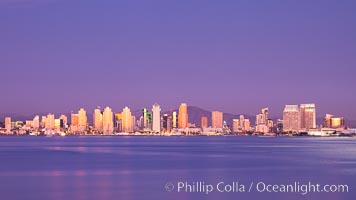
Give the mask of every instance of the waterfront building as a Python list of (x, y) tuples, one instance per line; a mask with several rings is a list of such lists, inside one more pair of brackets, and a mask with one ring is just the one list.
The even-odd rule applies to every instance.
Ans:
[(5, 128), (7, 133), (11, 133), (12, 126), (11, 119), (10, 117), (6, 117), (5, 120)]
[(122, 112), (122, 132), (128, 133), (133, 132), (132, 121), (132, 115), (130, 109), (127, 107), (125, 107)]
[(103, 133), (107, 135), (112, 134), (114, 130), (113, 117), (113, 113), (111, 109), (112, 108), (106, 107), (103, 112), (102, 117), (102, 126), (99, 126), (100, 130), (102, 128)]
[(101, 111), (100, 107), (98, 107), (94, 110), (93, 119), (93, 125), (94, 131), (97, 133), (99, 133), (103, 132), (103, 115)]
[(212, 114), (212, 128), (223, 128), (223, 113), (218, 111), (213, 111)]
[(233, 132), (238, 132), (241, 128), (241, 126), (240, 119), (233, 119)]
[(72, 133), (76, 133), (78, 130), (78, 119), (79, 121), (78, 116), (78, 114), (72, 113), (71, 116), (71, 131)]
[(345, 123), (344, 125), (344, 118), (342, 117), (334, 117), (334, 115), (328, 114), (327, 113), (324, 119), (324, 127), (327, 128), (339, 128), (344, 127)]
[(172, 114), (172, 128), (177, 128), (178, 126), (178, 121), (177, 112), (174, 111)]
[(304, 130), (315, 129), (316, 127), (316, 108), (315, 104), (301, 104), (300, 107), (300, 128)]
[(239, 118), (239, 125), (240, 129), (244, 130), (244, 123), (245, 119), (244, 115), (240, 115)]
[(188, 126), (188, 110), (187, 105), (186, 103), (182, 103), (179, 108), (178, 119), (178, 126), (180, 129), (183, 128), (187, 128)]
[(61, 121), (61, 126), (59, 127), (63, 128), (67, 128), (68, 126), (68, 119), (66, 115), (62, 114), (62, 116), (61, 114), (59, 118)]
[(251, 129), (251, 124), (249, 119), (244, 119), (244, 126), (243, 130), (246, 131), (250, 131)]
[(54, 130), (55, 128), (55, 118), (54, 114), (48, 114), (46, 118), (46, 124), (45, 126), (46, 130)]
[(152, 131), (156, 133), (160, 133), (161, 129), (161, 114), (160, 116), (161, 109), (159, 104), (155, 103), (152, 107)]
[(40, 122), (39, 115), (36, 115), (33, 119), (33, 129), (38, 130), (40, 127)]
[(115, 128), (117, 132), (122, 132), (122, 113), (116, 113), (115, 116)]
[(86, 131), (87, 127), (87, 119), (86, 110), (85, 112), (84, 108), (81, 108), (78, 113), (78, 132), (83, 133)]
[(256, 125), (255, 130), (256, 132), (267, 133), (269, 132), (268, 121), (268, 108), (263, 108), (262, 110), (261, 108), (261, 113), (257, 115), (256, 116)]
[(201, 118), (201, 126), (202, 130), (203, 128), (207, 128), (208, 126), (208, 118), (204, 116), (202, 117)]
[(298, 105), (286, 105), (283, 112), (283, 131), (286, 132), (298, 132), (300, 128), (300, 116), (299, 109)]

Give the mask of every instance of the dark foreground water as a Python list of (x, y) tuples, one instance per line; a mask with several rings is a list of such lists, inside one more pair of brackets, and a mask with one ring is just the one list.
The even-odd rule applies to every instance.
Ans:
[[(272, 138), (250, 137), (50, 137), (0, 137), (0, 199), (9, 200), (17, 199), (36, 200), (101, 200), (142, 199), (156, 200), (165, 199), (274, 199), (339, 199), (356, 199), (356, 138), (314, 138), (302, 137), (288, 138), (280, 137)], [(291, 184), (295, 182), (308, 183), (309, 181), (315, 184), (347, 184), (349, 192), (328, 193), (324, 192), (318, 193), (313, 192), (303, 195), (299, 192), (280, 192), (276, 193), (260, 192), (256, 191), (256, 183), (261, 182), (268, 184)], [(197, 192), (177, 188), (179, 182), (187, 182), (192, 185), (200, 181), (215, 188), (211, 193)], [(220, 182), (228, 185), (238, 181), (240, 192), (220, 192), (214, 187)]]

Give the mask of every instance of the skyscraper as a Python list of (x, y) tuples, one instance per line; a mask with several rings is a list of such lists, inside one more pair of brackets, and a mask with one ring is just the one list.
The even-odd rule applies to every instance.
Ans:
[(177, 112), (174, 111), (172, 114), (172, 126), (173, 128), (177, 128), (178, 126), (177, 127), (178, 122), (177, 124), (178, 121)]
[(122, 131), (128, 133), (129, 133), (133, 131), (132, 122), (132, 115), (130, 109), (127, 107), (125, 107), (122, 112)]
[(244, 127), (244, 122), (245, 120), (244, 115), (240, 115), (239, 118), (240, 127), (243, 131)]
[(111, 109), (112, 108), (106, 107), (104, 110), (104, 111), (102, 115), (102, 129), (104, 134), (112, 134), (114, 130), (113, 117), (113, 113)]
[(238, 132), (240, 128), (240, 120), (238, 119), (233, 119), (233, 132)]
[(298, 105), (286, 105), (283, 112), (283, 131), (288, 132), (298, 132), (300, 127), (300, 116), (299, 109)]
[(54, 130), (55, 126), (55, 118), (54, 114), (48, 114), (46, 118), (46, 124), (45, 126), (47, 130)]
[(11, 118), (10, 117), (6, 117), (5, 120), (5, 128), (7, 133), (10, 133), (12, 128), (11, 122)]
[(213, 111), (212, 114), (212, 128), (223, 128), (223, 113), (218, 111)]
[(40, 122), (39, 115), (36, 115), (33, 119), (33, 127), (36, 131), (37, 130), (40, 128)]
[(94, 110), (93, 119), (93, 121), (94, 131), (98, 133), (101, 133), (103, 130), (103, 114), (101, 112), (100, 107), (99, 107)]
[(72, 133), (76, 133), (78, 130), (78, 114), (76, 114), (72, 113), (71, 116), (71, 131)]
[(182, 103), (179, 108), (178, 119), (178, 127), (181, 128), (187, 128), (188, 126), (188, 110), (187, 105), (186, 103)]
[(68, 120), (67, 116), (62, 114), (63, 115), (60, 115), (59, 119), (60, 119), (62, 124), (61, 127), (63, 128), (68, 126)]
[(86, 111), (82, 108), (81, 108), (78, 113), (78, 131), (82, 133), (84, 133), (86, 131), (87, 125), (87, 118)]
[(315, 129), (316, 127), (316, 108), (315, 104), (301, 104), (300, 107), (300, 125), (301, 129), (309, 130), (310, 129)]
[(250, 131), (251, 130), (251, 126), (250, 121), (249, 119), (245, 119), (244, 122), (244, 126), (243, 130), (246, 131)]
[(263, 108), (262, 110), (261, 108), (261, 113), (257, 115), (256, 116), (256, 130), (254, 131), (259, 132), (265, 133), (269, 132), (268, 121), (268, 108)]
[(201, 126), (202, 130), (203, 128), (207, 128), (208, 126), (208, 118), (204, 116), (202, 117), (201, 118)]
[(161, 110), (160, 105), (159, 106), (156, 102), (152, 107), (152, 116), (153, 120), (152, 127), (152, 131), (158, 133), (161, 131), (161, 118), (160, 114)]

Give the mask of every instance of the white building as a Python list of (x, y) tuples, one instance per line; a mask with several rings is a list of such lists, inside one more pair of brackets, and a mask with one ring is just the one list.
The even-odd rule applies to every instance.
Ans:
[(161, 110), (160, 105), (159, 106), (156, 102), (152, 107), (152, 119), (153, 117), (152, 122), (153, 120), (152, 127), (152, 131), (158, 133), (161, 131), (161, 118), (160, 114)]

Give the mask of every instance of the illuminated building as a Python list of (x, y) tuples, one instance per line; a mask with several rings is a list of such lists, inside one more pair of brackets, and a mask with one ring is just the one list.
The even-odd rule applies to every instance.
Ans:
[(212, 114), (212, 128), (223, 128), (223, 113), (218, 111), (213, 111)]
[(81, 108), (78, 113), (78, 132), (83, 133), (86, 131), (87, 125), (87, 118), (86, 111), (82, 108)]
[(298, 132), (300, 128), (300, 116), (299, 109), (298, 105), (286, 105), (283, 112), (283, 131), (288, 132)]
[(240, 124), (239, 125), (242, 130), (244, 130), (244, 122), (245, 120), (244, 115), (240, 115), (239, 118), (239, 122)]
[(67, 128), (68, 124), (68, 120), (67, 116), (62, 114), (62, 116), (61, 114), (59, 118), (61, 121), (61, 126), (59, 127), (63, 128)]
[(159, 106), (156, 102), (152, 107), (152, 131), (158, 133), (160, 133), (161, 129), (160, 131), (161, 125), (161, 118), (160, 114), (161, 110), (160, 105)]
[(173, 112), (172, 115), (172, 126), (173, 128), (177, 128), (178, 126), (177, 127), (178, 121), (177, 112)]
[(11, 118), (10, 117), (6, 117), (5, 120), (5, 128), (7, 133), (10, 133), (12, 128)]
[(112, 134), (114, 130), (113, 117), (113, 113), (111, 109), (112, 108), (106, 107), (103, 112), (102, 117), (102, 129), (104, 134), (109, 135), (107, 134)]
[(55, 119), (54, 114), (48, 114), (46, 118), (46, 124), (45, 126), (47, 130), (54, 130), (55, 126)]
[(233, 119), (233, 132), (238, 132), (240, 128), (240, 120), (238, 119)]
[(41, 119), (41, 127), (44, 128), (45, 128), (46, 124), (47, 118), (46, 116), (42, 116)]
[(36, 115), (33, 119), (33, 127), (36, 131), (37, 130), (40, 128), (40, 124), (39, 115)]
[(316, 108), (315, 104), (301, 104), (300, 107), (300, 128), (303, 129), (307, 130), (311, 129), (315, 129), (316, 127)]
[(340, 117), (334, 117), (334, 115), (328, 114), (327, 113), (324, 119), (324, 127), (329, 128), (339, 128), (344, 127), (344, 118)]
[(118, 132), (122, 132), (122, 113), (116, 113), (115, 116), (115, 127)]
[(268, 121), (268, 108), (263, 108), (262, 110), (261, 108), (261, 113), (257, 115), (256, 116), (256, 125), (255, 130), (256, 132), (267, 133), (269, 132)]
[(245, 119), (244, 122), (244, 126), (243, 130), (246, 131), (250, 131), (251, 130), (251, 126), (250, 121), (249, 119)]
[(93, 127), (95, 132), (97, 133), (101, 133), (103, 130), (103, 114), (101, 112), (100, 107), (99, 107), (94, 110), (93, 119)]
[(178, 119), (178, 128), (188, 128), (188, 110), (187, 105), (186, 103), (182, 103), (179, 108)]
[(78, 131), (78, 119), (79, 121), (78, 117), (78, 114), (76, 114), (72, 113), (71, 116), (71, 132), (74, 133)]
[(54, 122), (54, 129), (60, 129), (61, 127), (61, 119), (55, 119)]
[(132, 121), (132, 117), (130, 109), (127, 107), (125, 107), (122, 112), (122, 130), (123, 132), (128, 133), (133, 132)]
[(204, 116), (202, 117), (201, 118), (201, 126), (202, 130), (203, 128), (207, 128), (208, 126), (208, 118)]

